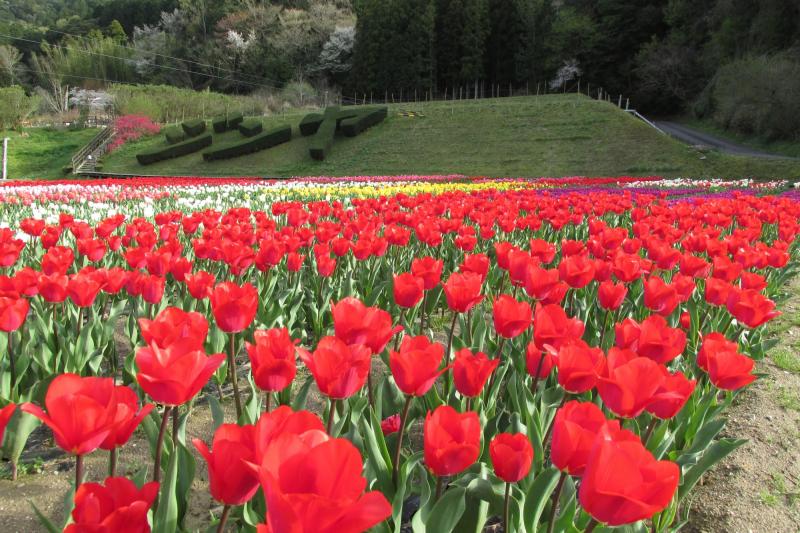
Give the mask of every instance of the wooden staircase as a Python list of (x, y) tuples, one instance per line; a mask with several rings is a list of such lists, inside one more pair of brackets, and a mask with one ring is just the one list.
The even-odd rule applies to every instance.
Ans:
[(76, 153), (72, 156), (72, 174), (78, 175), (95, 172), (98, 159), (108, 152), (108, 147), (116, 135), (116, 129), (111, 125), (101, 129), (101, 131), (88, 143)]

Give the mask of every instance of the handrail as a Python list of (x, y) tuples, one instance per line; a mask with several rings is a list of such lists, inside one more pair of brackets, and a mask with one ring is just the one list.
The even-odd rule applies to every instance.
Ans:
[(94, 137), (76, 153), (71, 158), (73, 173), (85, 161), (87, 157), (110, 140), (116, 132), (114, 126), (107, 126)]

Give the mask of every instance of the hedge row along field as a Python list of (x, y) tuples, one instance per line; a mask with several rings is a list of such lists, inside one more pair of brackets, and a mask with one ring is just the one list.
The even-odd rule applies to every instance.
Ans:
[[(74, 457), (74, 493), (67, 494), (67, 517), (38, 515), (48, 529), (171, 532), (211, 528), (261, 532), (480, 531), (489, 520), (504, 522), (505, 531), (675, 531), (686, 524), (691, 491), (705, 471), (744, 443), (734, 435), (722, 438), (727, 410), (739, 391), (755, 380), (754, 364), (770, 346), (766, 329), (788, 277), (797, 270), (800, 197), (774, 182), (737, 190), (653, 179), (494, 180), (408, 176), (395, 178), (313, 179), (287, 183), (243, 180), (158, 179), (108, 183), (8, 184), (0, 189), (3, 280), (0, 321), (8, 343), (0, 361), (0, 432), (6, 456), (15, 469), (32, 433), (53, 435), (55, 445)], [(189, 507), (199, 499), (195, 483), (206, 474), (214, 502), (210, 522), (191, 523)], [(127, 477), (118, 467), (135, 445), (150, 449), (152, 462)], [(107, 454), (109, 474), (84, 479), (86, 457)], [(210, 410), (214, 428), (197, 435), (197, 419)], [(128, 339), (135, 349), (121, 351), (118, 338)]]
[[(337, 106), (327, 108), (323, 114), (310, 114), (304, 117), (298, 127), (303, 136), (314, 136), (309, 149), (309, 155), (316, 160), (324, 160), (332, 147), (337, 130), (349, 137), (357, 136), (370, 127), (379, 123), (386, 118), (388, 111), (387, 107), (369, 108), (358, 107), (342, 110)], [(263, 122), (257, 118), (244, 119), (240, 112), (226, 117), (221, 116), (212, 119), (212, 130), (218, 134), (237, 129), (246, 139), (204, 152), (203, 157), (205, 161), (232, 158), (270, 148), (291, 140), (291, 127), (285, 127), (263, 132)], [(200, 119), (183, 122), (180, 128), (174, 126), (165, 129), (166, 142), (171, 146), (155, 148), (136, 155), (139, 164), (145, 165), (193, 153), (207, 146), (207, 140), (192, 142), (192, 138), (196, 137), (206, 131), (206, 123)]]

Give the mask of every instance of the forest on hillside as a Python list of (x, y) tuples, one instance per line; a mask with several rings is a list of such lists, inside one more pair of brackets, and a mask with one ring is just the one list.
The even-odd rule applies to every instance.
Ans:
[(29, 94), (37, 93), (53, 107), (64, 106), (64, 87), (102, 88), (111, 83), (157, 84), (238, 94), (276, 92), (301, 82), (312, 90), (383, 96), (402, 92), (443, 96), (446, 91), (479, 85), (484, 92), (509, 94), (540, 86), (555, 90), (581, 80), (610, 93), (629, 96), (638, 109), (657, 114), (689, 113), (716, 120), (722, 127), (772, 138), (794, 139), (800, 135), (800, 0), (0, 0), (0, 86), (20, 86)]

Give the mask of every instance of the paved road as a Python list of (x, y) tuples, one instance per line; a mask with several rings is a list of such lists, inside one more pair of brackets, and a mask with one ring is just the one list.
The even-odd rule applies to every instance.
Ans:
[(735, 143), (698, 130), (674, 122), (664, 121), (655, 121), (655, 124), (664, 131), (674, 137), (691, 145), (701, 145), (708, 146), (723, 152), (735, 155), (774, 159), (796, 159), (791, 157), (782, 155), (768, 153)]

